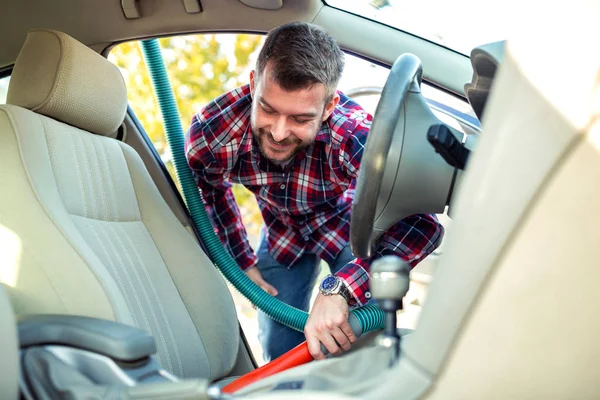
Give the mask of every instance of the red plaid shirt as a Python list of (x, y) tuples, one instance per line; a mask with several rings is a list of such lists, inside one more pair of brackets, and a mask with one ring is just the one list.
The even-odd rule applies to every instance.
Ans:
[[(313, 144), (296, 156), (292, 164), (285, 170), (267, 161), (261, 154), (252, 134), (250, 118), (252, 100), (249, 85), (232, 90), (212, 101), (194, 116), (186, 137), (186, 155), (198, 185), (202, 192), (206, 208), (215, 230), (228, 251), (244, 271), (257, 264), (257, 258), (248, 241), (239, 210), (231, 190), (232, 183), (240, 183), (255, 194), (267, 229), (266, 234), (269, 252), (279, 263), (291, 267), (307, 251), (315, 254), (328, 263), (332, 262), (349, 242), (350, 213), (359, 166), (371, 123), (372, 117), (357, 104), (339, 91), (340, 101), (330, 117), (322, 125)], [(434, 215), (412, 215), (397, 223), (380, 239), (376, 256), (395, 253), (414, 266), (434, 250), (440, 244), (444, 230)], [(365, 304), (371, 296), (368, 290), (370, 260), (354, 259), (336, 274), (344, 280), (359, 306)]]

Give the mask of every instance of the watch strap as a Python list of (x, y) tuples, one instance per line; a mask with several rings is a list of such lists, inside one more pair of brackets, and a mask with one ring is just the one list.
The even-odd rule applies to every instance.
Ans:
[(348, 288), (345, 282), (346, 281), (344, 281), (340, 279), (341, 287), (340, 285), (339, 294), (346, 300), (347, 304), (351, 306), (356, 305), (356, 301), (354, 297)]

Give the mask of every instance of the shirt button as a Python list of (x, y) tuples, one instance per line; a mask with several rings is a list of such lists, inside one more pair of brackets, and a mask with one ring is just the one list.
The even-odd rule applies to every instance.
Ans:
[(304, 225), (305, 221), (304, 222), (303, 220), (299, 222), (300, 225)]
[(309, 239), (309, 237), (308, 236), (304, 236), (303, 240), (304, 238), (304, 241), (308, 241)]
[(365, 294), (365, 298), (369, 299), (371, 298), (371, 294), (368, 290)]
[(280, 189), (285, 189), (286, 185), (285, 184), (281, 184), (280, 187)]

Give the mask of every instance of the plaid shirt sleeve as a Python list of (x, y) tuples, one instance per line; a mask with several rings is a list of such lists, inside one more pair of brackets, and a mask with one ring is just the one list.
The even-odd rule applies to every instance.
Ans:
[(370, 299), (369, 284), (369, 273), (372, 261), (384, 255), (397, 255), (414, 267), (423, 259), (437, 248), (441, 242), (444, 232), (443, 228), (434, 215), (420, 214), (406, 217), (390, 228), (380, 240), (375, 255), (369, 259), (354, 259), (336, 273), (344, 282), (352, 294), (356, 303), (351, 305), (362, 306)]
[[(434, 215), (421, 214), (408, 216), (391, 227), (380, 239), (374, 255), (369, 259), (354, 259), (335, 274), (341, 278), (353, 296), (355, 301), (349, 304), (353, 306), (361, 306), (367, 303), (371, 296), (369, 290), (369, 272), (372, 261), (384, 255), (397, 255), (414, 267), (441, 244), (444, 232), (444, 228)], [(357, 124), (353, 134), (346, 136), (341, 142), (339, 157), (340, 168), (349, 178), (354, 179), (358, 176), (358, 171), (366, 142), (368, 131), (370, 127), (370, 116), (367, 113), (363, 123), (357, 117)]]
[(206, 109), (194, 116), (186, 137), (186, 153), (189, 164), (202, 195), (206, 210), (215, 232), (229, 253), (235, 260), (242, 270), (246, 270), (256, 265), (257, 259), (248, 241), (246, 231), (242, 221), (240, 212), (231, 189), (232, 184), (223, 179), (229, 174), (227, 168), (222, 166), (212, 152), (209, 145), (210, 133), (206, 131), (207, 126), (204, 122), (206, 115)]

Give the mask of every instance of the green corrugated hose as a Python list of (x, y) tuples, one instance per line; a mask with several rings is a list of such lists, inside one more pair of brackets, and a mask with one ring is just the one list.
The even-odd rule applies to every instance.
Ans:
[[(210, 257), (227, 279), (253, 304), (275, 320), (298, 331), (303, 331), (308, 317), (307, 313), (286, 304), (268, 294), (247, 277), (224, 247), (214, 231), (205, 209), (201, 196), (186, 159), (185, 152), (184, 135), (179, 113), (170, 83), (162, 57), (159, 43), (157, 39), (141, 41), (142, 50), (161, 113), (168, 143), (170, 147), (176, 170), (177, 176), (183, 191), (183, 195), (192, 218), (208, 250)], [(360, 323), (364, 332), (384, 328), (384, 313), (375, 306), (369, 305), (352, 311)]]

